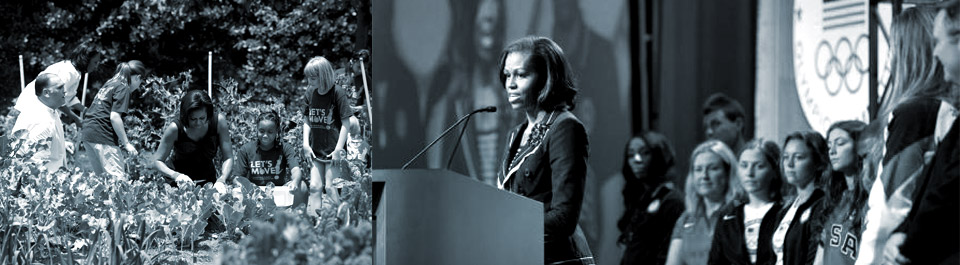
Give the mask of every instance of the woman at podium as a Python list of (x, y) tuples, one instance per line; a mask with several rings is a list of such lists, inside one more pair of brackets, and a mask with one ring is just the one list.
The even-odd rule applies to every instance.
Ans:
[(499, 62), (499, 77), (505, 89), (511, 108), (526, 117), (526, 121), (512, 129), (508, 136), (507, 148), (498, 178), (499, 188), (542, 202), (544, 211), (544, 250), (545, 264), (594, 264), (592, 254), (578, 225), (583, 198), (588, 156), (588, 139), (585, 128), (579, 119), (570, 112), (575, 106), (574, 100), (578, 91), (574, 83), (568, 62), (559, 46), (548, 38), (531, 36), (518, 39), (507, 46), (501, 54)]

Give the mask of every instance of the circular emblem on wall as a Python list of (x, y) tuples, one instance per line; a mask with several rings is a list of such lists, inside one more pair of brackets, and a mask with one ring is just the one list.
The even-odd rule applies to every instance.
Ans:
[[(861, 0), (795, 0), (793, 12), (793, 52), (796, 87), (801, 106), (811, 128), (824, 134), (826, 129), (834, 122), (844, 120), (854, 120), (869, 121), (869, 74), (871, 70), (869, 63), (869, 1)], [(886, 41), (879, 41), (877, 46), (886, 46)], [(883, 47), (878, 53), (885, 54), (887, 47)], [(877, 62), (882, 66), (886, 62)], [(885, 60), (886, 56), (878, 56)]]

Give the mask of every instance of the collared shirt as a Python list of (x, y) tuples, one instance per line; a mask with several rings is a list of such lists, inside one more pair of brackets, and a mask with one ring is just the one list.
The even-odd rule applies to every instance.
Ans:
[(50, 108), (35, 98), (22, 103), (22, 111), (19, 115), (11, 132), (11, 135), (19, 130), (27, 130), (26, 134), (21, 137), (27, 141), (16, 151), (20, 154), (26, 153), (29, 149), (29, 145), (43, 141), (49, 138), (48, 149), (37, 151), (30, 159), (36, 162), (41, 163), (50, 171), (55, 171), (64, 165), (66, 155), (63, 125), (60, 119), (60, 113), (55, 109)]

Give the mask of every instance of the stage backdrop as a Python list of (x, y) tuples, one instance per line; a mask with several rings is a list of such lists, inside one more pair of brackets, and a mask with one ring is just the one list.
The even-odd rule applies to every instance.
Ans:
[[(757, 37), (757, 81), (755, 106), (756, 136), (777, 140), (780, 145), (787, 134), (800, 130), (815, 130), (823, 134), (832, 122), (852, 119), (866, 121), (873, 119), (868, 113), (869, 98), (868, 75), (870, 71), (878, 71), (878, 81), (877, 94), (881, 96), (890, 76), (888, 34), (892, 19), (892, 7), (890, 3), (879, 3), (877, 9), (877, 55), (870, 54), (867, 44), (868, 37), (867, 7), (868, 1), (761, 0)], [(869, 69), (869, 56), (877, 56), (878, 69)]]
[[(399, 168), (461, 116), (481, 107), (497, 106), (497, 113), (481, 113), (472, 118), (461, 145), (454, 155), (451, 170), (464, 174), (493, 185), (509, 129), (523, 121), (522, 117), (510, 109), (497, 73), (499, 53), (508, 42), (524, 36), (535, 35), (550, 37), (562, 47), (578, 78), (580, 97), (574, 113), (585, 123), (590, 137), (590, 183), (588, 189), (595, 189), (598, 177), (608, 176), (620, 170), (623, 146), (630, 134), (631, 120), (629, 5), (623, 0), (584, 1), (568, 0), (539, 0), (510, 2), (499, 0), (454, 1), (450, 0), (408, 0), (398, 4), (393, 1), (374, 1), (374, 39), (372, 56), (376, 62), (372, 84), (374, 109), (373, 164), (374, 168)], [(446, 165), (459, 131), (454, 131), (444, 141), (410, 166), (413, 168), (442, 168)]]

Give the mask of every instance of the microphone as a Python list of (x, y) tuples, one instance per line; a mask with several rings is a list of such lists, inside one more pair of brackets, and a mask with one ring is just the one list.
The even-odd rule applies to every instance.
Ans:
[[(473, 115), (480, 112), (496, 112), (497, 108), (494, 106), (490, 106), (478, 109), (477, 109), (465, 115), (452, 125), (443, 131), (440, 136), (439, 136), (424, 148), (405, 164), (401, 169), (404, 170), (413, 162), (418, 158), (423, 155), (426, 151), (440, 140), (451, 131), (458, 125), (468, 120)], [(465, 124), (460, 134), (461, 139), (466, 126), (466, 124)], [(459, 145), (459, 137), (458, 139), (457, 146)], [(456, 146), (454, 151), (455, 153)], [(449, 161), (448, 166), (449, 168)]]
[(470, 114), (472, 114), (480, 112), (495, 112), (497, 111), (497, 107), (495, 106), (488, 106), (483, 108), (475, 110)]

